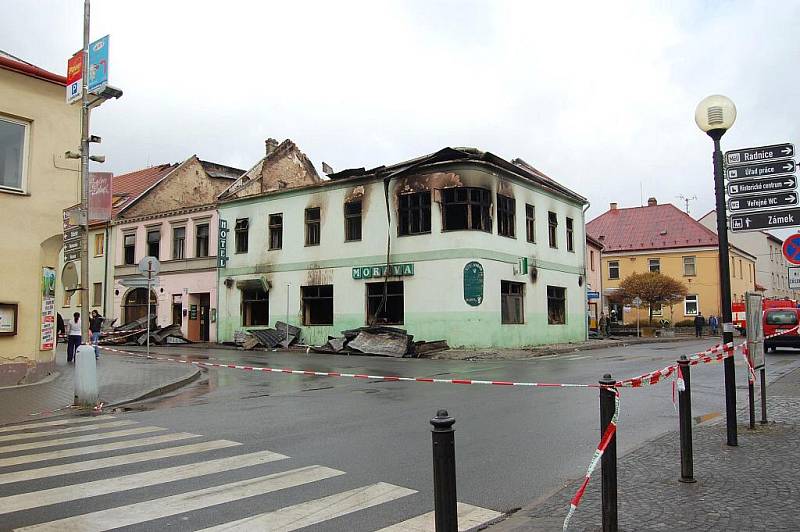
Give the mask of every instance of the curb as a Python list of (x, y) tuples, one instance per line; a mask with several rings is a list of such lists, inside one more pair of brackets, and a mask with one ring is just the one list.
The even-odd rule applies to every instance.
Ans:
[(148, 399), (171, 392), (188, 384), (199, 378), (202, 370), (193, 366), (193, 371), (189, 374), (164, 385), (152, 389), (130, 399), (125, 399), (105, 405), (106, 408), (112, 408)]
[(591, 344), (580, 346), (557, 348), (548, 349), (537, 352), (533, 355), (534, 357), (554, 354), (558, 354), (587, 351), (606, 348), (623, 347), (634, 345), (672, 343), (693, 340), (689, 337), (679, 337), (677, 338), (668, 338), (653, 340), (640, 339), (628, 340), (616, 340), (603, 344)]
[(57, 371), (54, 371), (49, 374), (43, 378), (35, 382), (29, 383), (20, 384), (4, 386), (0, 387), (0, 391), (4, 390), (13, 389), (17, 389), (45, 384), (51, 382), (61, 376), (61, 372)]

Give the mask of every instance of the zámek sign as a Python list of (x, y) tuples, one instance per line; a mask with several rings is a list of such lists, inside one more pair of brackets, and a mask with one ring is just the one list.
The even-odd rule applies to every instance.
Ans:
[[(387, 277), (387, 268), (386, 264), (381, 266), (352, 267), (352, 279), (359, 279), (382, 278)], [(396, 264), (388, 266), (388, 276), (414, 276), (414, 263), (407, 263), (405, 264)]]

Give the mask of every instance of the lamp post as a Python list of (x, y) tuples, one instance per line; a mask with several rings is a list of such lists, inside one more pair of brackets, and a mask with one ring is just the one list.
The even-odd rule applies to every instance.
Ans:
[[(723, 167), (723, 156), (720, 146), (720, 139), (736, 120), (736, 107), (730, 99), (721, 95), (712, 95), (701, 101), (695, 110), (695, 120), (699, 128), (713, 139), (714, 146), (713, 161), (716, 203), (717, 229), (719, 251), (720, 295), (723, 326), (723, 346), (733, 342), (728, 234)], [(736, 392), (734, 359), (729, 355), (724, 361), (724, 372), (726, 408), (727, 442), (728, 446), (737, 446)]]

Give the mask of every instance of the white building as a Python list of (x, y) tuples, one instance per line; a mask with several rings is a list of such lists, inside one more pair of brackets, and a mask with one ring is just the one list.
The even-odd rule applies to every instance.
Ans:
[(583, 340), (587, 335), (584, 213), (585, 199), (518, 159), (510, 162), (489, 153), (470, 148), (444, 149), (436, 153), (390, 166), (330, 173), (328, 181), (319, 179), (306, 157), (287, 140), (220, 196), (219, 218), (228, 228), (228, 256), (219, 272), (218, 340), (231, 342), (236, 331), (267, 326), (285, 320), (302, 328), (305, 343), (322, 344), (342, 330), (373, 324), (394, 325), (405, 329), (419, 340), (446, 339), (451, 346), (497, 346), (514, 347)]
[[(743, 232), (735, 232), (727, 231), (730, 244), (756, 257), (756, 283), (762, 287), (764, 296), (771, 298), (784, 298), (799, 299), (800, 291), (788, 289), (788, 270), (789, 264), (783, 255), (782, 249), (783, 241), (779, 238), (769, 233), (763, 231)], [(716, 211), (711, 211), (698, 220), (699, 222), (716, 233), (717, 229), (717, 222)]]

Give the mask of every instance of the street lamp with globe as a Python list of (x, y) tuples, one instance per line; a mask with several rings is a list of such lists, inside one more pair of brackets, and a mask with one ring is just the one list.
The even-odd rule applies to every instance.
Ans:
[[(713, 162), (716, 203), (717, 229), (719, 252), (719, 263), (723, 332), (723, 345), (727, 348), (733, 341), (728, 234), (723, 162), (723, 156), (720, 146), (720, 139), (733, 125), (737, 116), (735, 104), (727, 97), (720, 95), (711, 95), (701, 101), (695, 110), (695, 121), (700, 129), (711, 137), (714, 143)], [(736, 394), (734, 358), (728, 355), (724, 362), (724, 372), (726, 408), (727, 442), (728, 446), (737, 446)]]

